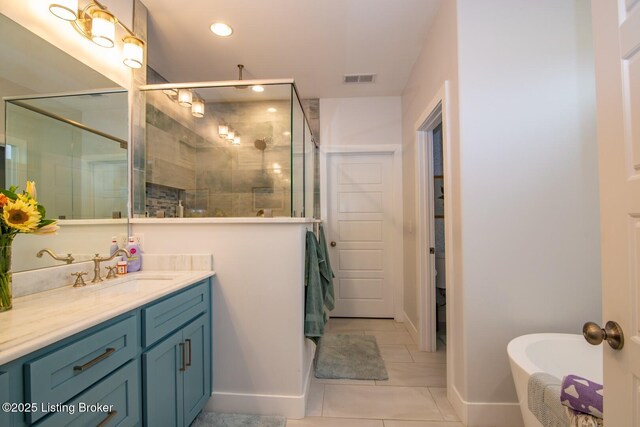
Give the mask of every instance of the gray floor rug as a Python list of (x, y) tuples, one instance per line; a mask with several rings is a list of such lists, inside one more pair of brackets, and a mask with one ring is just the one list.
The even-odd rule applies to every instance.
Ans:
[(286, 418), (278, 416), (263, 416), (255, 415), (233, 414), (229, 414), (210, 412), (202, 412), (194, 421), (191, 425), (191, 427), (285, 427), (286, 423)]
[(315, 373), (316, 378), (331, 379), (385, 380), (389, 378), (376, 341), (375, 336), (361, 335), (340, 335), (328, 334), (321, 338), (318, 346)]

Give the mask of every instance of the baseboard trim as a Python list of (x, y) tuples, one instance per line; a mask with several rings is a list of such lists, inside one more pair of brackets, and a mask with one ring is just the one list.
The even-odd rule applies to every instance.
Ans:
[(462, 423), (468, 427), (524, 427), (519, 403), (496, 403), (468, 402), (463, 399), (456, 388), (452, 386), (448, 390), (448, 399), (456, 412)]
[(404, 316), (404, 320), (406, 324), (407, 328), (407, 330), (409, 333), (415, 344), (418, 348), (420, 348), (418, 332), (418, 330), (409, 317), (405, 311)]
[(230, 413), (283, 416), (292, 419), (301, 419), (305, 417), (305, 410), (311, 382), (311, 375), (313, 375), (313, 363), (315, 351), (315, 345), (306, 361), (306, 371), (305, 382), (302, 387), (303, 393), (300, 395), (275, 395), (253, 394), (214, 391), (203, 410), (208, 411)]
[(463, 400), (456, 387), (450, 384), (447, 388), (447, 397), (453, 408), (463, 424), (466, 425), (468, 424), (467, 406), (464, 400)]

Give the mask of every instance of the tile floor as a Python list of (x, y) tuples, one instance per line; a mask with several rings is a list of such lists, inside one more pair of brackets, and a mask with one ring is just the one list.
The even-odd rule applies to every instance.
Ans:
[(446, 355), (444, 347), (435, 353), (420, 352), (403, 324), (384, 319), (350, 319), (338, 318), (329, 320), (327, 333), (342, 333), (375, 335), (389, 374), (389, 381), (334, 380), (312, 379), (305, 418), (301, 420), (288, 420), (287, 427), (465, 427), (459, 421), (446, 397)]

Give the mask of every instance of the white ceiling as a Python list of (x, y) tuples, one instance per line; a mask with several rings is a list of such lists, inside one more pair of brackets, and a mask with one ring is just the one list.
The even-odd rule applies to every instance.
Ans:
[[(302, 98), (314, 98), (400, 95), (423, 45), (427, 31), (442, 0), (192, 0), (181, 2), (173, 0), (143, 0), (149, 11), (148, 64), (172, 83), (224, 80), (235, 80), (238, 76), (237, 64), (245, 64), (244, 79), (294, 78)], [(343, 74), (377, 73), (376, 83), (349, 85), (342, 84)], [(215, 36), (209, 30), (210, 23), (221, 21), (233, 26), (234, 34), (226, 39)]]

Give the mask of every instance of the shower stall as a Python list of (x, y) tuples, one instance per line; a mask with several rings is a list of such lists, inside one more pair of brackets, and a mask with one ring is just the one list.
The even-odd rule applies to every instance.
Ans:
[(135, 143), (133, 159), (134, 215), (138, 217), (311, 217), (318, 211), (316, 194), (317, 148), (293, 80), (238, 81), (148, 85), (141, 88), (134, 126)]

